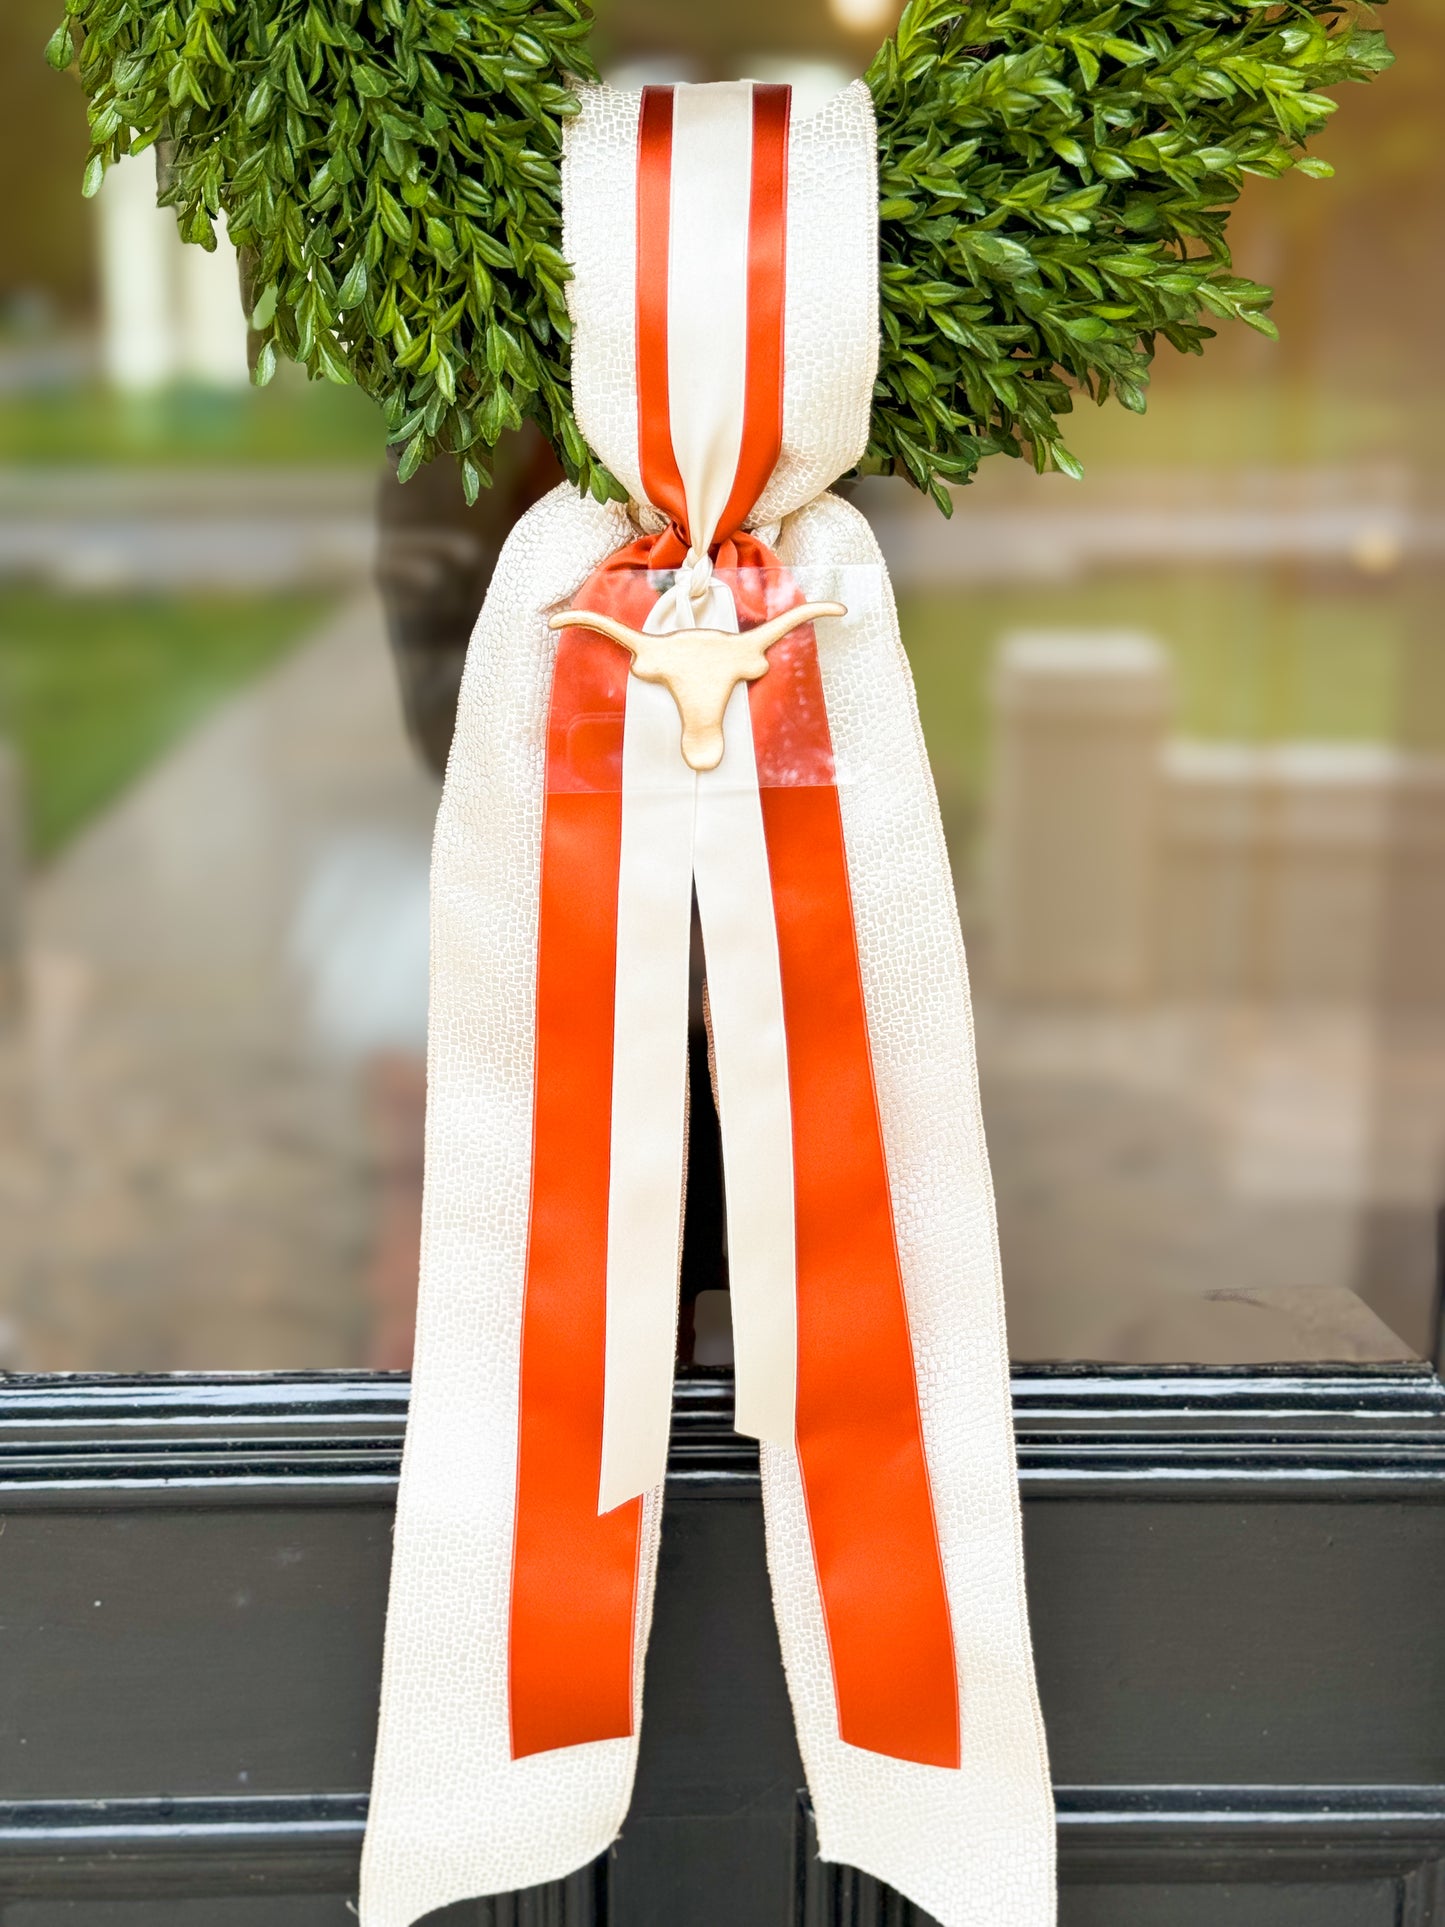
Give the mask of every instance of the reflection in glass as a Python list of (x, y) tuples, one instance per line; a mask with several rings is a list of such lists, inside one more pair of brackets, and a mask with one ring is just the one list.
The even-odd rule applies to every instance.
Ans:
[[(1317, 1357), (1384, 1360), (1433, 1347), (1435, 1223), (1445, 1120), (1445, 1029), (1440, 976), (1445, 759), (1389, 741), (1399, 635), (1355, 594), (1357, 683), (1378, 682), (1373, 704), (1340, 705), (1334, 730), (1190, 734), (1211, 703), (1227, 714), (1234, 635), (1223, 625), (1190, 656), (1168, 647), (1170, 587), (1156, 581), (1157, 633), (1081, 627), (1006, 631), (979, 677), (989, 775), (956, 836), (976, 996), (981, 1070), (999, 1200), (1016, 1356), (1238, 1362)], [(1329, 692), (1309, 689), (1333, 640), (1327, 625), (1301, 638), (1293, 686), (1278, 692), (1295, 717), (1327, 710)], [(1240, 590), (1287, 628), (1300, 614), (1241, 573)], [(1333, 586), (1349, 602), (1349, 561)]]
[[(1239, 266), (1278, 285), (1282, 343), (1220, 339), (1201, 366), (1162, 355), (1146, 420), (1081, 404), (1073, 445), (1089, 471), (1083, 487), (991, 459), (948, 523), (897, 483), (858, 485), (892, 570), (960, 889), (1015, 1356), (1159, 1362), (1391, 1360), (1437, 1347), (1435, 1220), (1445, 1196), (1445, 698), (1438, 630), (1442, 537), (1436, 461), (1438, 253), (1418, 244), (1440, 201), (1431, 80), (1445, 29), (1422, 13), (1390, 21), (1401, 64), (1331, 129), (1335, 184), (1288, 180), (1240, 209)], [(510, 445), (497, 488), (471, 513), (441, 467), (382, 495), (381, 606), (369, 585), (382, 431), (359, 396), (282, 379), (263, 395), (235, 387), (237, 333), (220, 361), (215, 264), (193, 273), (122, 181), (93, 230), (73, 191), (85, 143), (78, 102), (37, 65), (0, 122), (35, 189), (0, 209), (0, 1368), (85, 1370), (403, 1366), (409, 1357), (421, 1188), (428, 844), (466, 632), (509, 522), (556, 477), (535, 439)], [(856, 68), (877, 35), (859, 7), (712, 10), (613, 0), (601, 9), (602, 53), (617, 75), (800, 78), (811, 102)], [(727, 1360), (725, 1258), (700, 1028), (681, 1356), (703, 1370)], [(22, 0), (0, 20), (0, 75), (31, 72), (50, 7)]]

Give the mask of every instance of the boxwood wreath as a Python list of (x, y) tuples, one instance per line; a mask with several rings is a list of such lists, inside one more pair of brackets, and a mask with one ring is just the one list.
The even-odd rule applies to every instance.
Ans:
[[(1236, 318), (1270, 335), (1269, 289), (1233, 274), (1224, 226), (1246, 175), (1330, 174), (1305, 148), (1335, 108), (1319, 89), (1368, 79), (1391, 61), (1382, 36), (1332, 0), (913, 0), (866, 74), (878, 115), (881, 204), (881, 355), (865, 472), (902, 474), (950, 511), (949, 485), (968, 482), (985, 455), (1002, 452), (1077, 475), (1061, 433), (1075, 390), (1140, 411), (1157, 342), (1198, 353), (1216, 318)], [(62, 71), (75, 63), (90, 103), (89, 194), (116, 157), (164, 142), (163, 194), (187, 239), (213, 249), (218, 214), (249, 258), (262, 384), (285, 354), (322, 379), (356, 383), (382, 407), (404, 480), (441, 450), (457, 456), (469, 501), (489, 478), (489, 453), (504, 430), (536, 421), (574, 482), (602, 500), (623, 492), (581, 439), (570, 402), (559, 160), (575, 82), (594, 80), (586, 0), (70, 0), (47, 56)]]

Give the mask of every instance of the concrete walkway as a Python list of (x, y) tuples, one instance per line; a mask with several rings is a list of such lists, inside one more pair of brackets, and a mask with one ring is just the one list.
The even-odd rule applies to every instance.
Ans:
[[(1133, 567), (1283, 564), (1349, 566), (1375, 576), (1408, 561), (1437, 561), (1445, 551), (1445, 520), (1401, 467), (1105, 472), (1081, 488), (1060, 475), (1036, 477), (1021, 464), (989, 464), (948, 522), (925, 499), (899, 482), (865, 482), (854, 497), (874, 523), (896, 584), (904, 591), (944, 590), (968, 584), (1049, 581)], [(42, 579), (62, 589), (343, 586), (365, 570), (373, 547), (376, 476), (365, 468), (200, 468), (177, 470), (0, 467), (0, 578)]]
[(342, 590), (368, 574), (375, 541), (376, 474), (367, 468), (116, 468), (0, 468), (0, 579), (40, 580), (64, 592), (247, 590), (322, 587)]
[[(407, 1362), (415, 1271), (423, 1087), (428, 849), (437, 793), (405, 742), (378, 610), (362, 599), (185, 741), (33, 884), (28, 903), (28, 995), (24, 1023), (0, 1040), (0, 1367), (57, 1370), (328, 1368)], [(1445, 1083), (1445, 1023), (1430, 1017), (1398, 1036), (1369, 1009), (1198, 1004), (1075, 1012), (1005, 1004), (990, 989), (986, 940), (974, 945), (980, 1053), (1016, 1356), (1156, 1360), (1397, 1359), (1409, 1350), (1354, 1294), (1361, 1288), (1397, 1328), (1413, 1334), (1420, 1313), (1388, 1302), (1391, 1279), (1429, 1281)]]
[(0, 1140), (1, 1363), (35, 1369), (330, 1368), (372, 1361), (376, 1254), (392, 1235), (384, 1221), (387, 1105), (418, 1087), (425, 1028), (428, 851), (437, 791), (406, 744), (379, 612), (370, 598), (351, 603), (317, 636), (183, 742), (33, 884), (27, 905), (28, 996), (24, 1027), (6, 1046), (6, 1114)]
[(1011, 1004), (988, 994), (986, 966), (977, 970), (980, 1071), (998, 1209), (1014, 1357), (1112, 1360), (1140, 1364), (1403, 1360), (1427, 1344), (1445, 1076), (1445, 1023), (1419, 1017), (1404, 1035), (1366, 1006), (1219, 1001), (1094, 1008)]
[(1085, 487), (1055, 473), (1038, 478), (1024, 463), (988, 464), (947, 521), (918, 493), (893, 483), (864, 482), (854, 498), (873, 524), (896, 582), (907, 591), (944, 590), (966, 584), (1013, 584), (1067, 580), (1131, 568), (1291, 565), (1303, 567), (1349, 567), (1371, 576), (1385, 574), (1407, 561), (1437, 563), (1445, 551), (1445, 520), (1436, 504), (1421, 500), (1412, 474), (1398, 465), (1334, 468), (1126, 470), (1091, 474)]

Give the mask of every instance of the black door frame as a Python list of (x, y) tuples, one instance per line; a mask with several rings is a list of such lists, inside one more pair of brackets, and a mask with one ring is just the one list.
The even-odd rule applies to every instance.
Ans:
[[(1014, 1396), (1036, 1644), (1055, 1764), (1065, 1891), (1116, 1893), (1102, 1919), (1133, 1919), (1128, 1894), (1150, 1895), (1148, 1921), (1172, 1920), (1170, 1894), (1222, 1887), (1358, 1893), (1360, 1927), (1445, 1927), (1445, 1388), (1429, 1367), (1154, 1370), (1065, 1366), (1016, 1370)], [(12, 1378), (0, 1385), (0, 1761), (0, 1923), (11, 1900), (354, 1892), (393, 1497), (409, 1387), (401, 1374)], [(667, 1711), (648, 1702), (659, 1740), (613, 1864), (578, 1876), (549, 1899), (547, 1920), (596, 1921), (651, 1927), (643, 1873), (628, 1838), (681, 1862), (706, 1856), (728, 1796), (728, 1735), (709, 1740), (705, 1709), (669, 1739)], [(757, 1534), (756, 1450), (731, 1431), (728, 1378), (696, 1375), (678, 1383), (667, 1511), (681, 1554), (677, 1626), (695, 1625), (723, 1563), (739, 1558), (723, 1530)], [(789, 1861), (797, 1927), (864, 1927), (905, 1918), (871, 1883), (813, 1859), (775, 1677), (738, 1733), (763, 1736), (754, 1802)], [(730, 1605), (730, 1638), (757, 1639), (763, 1672), (777, 1660), (758, 1572)], [(288, 1705), (306, 1725), (307, 1783), (287, 1785), (268, 1731)], [(664, 1613), (650, 1663), (684, 1682), (697, 1655), (668, 1655)], [(681, 1804), (653, 1797), (695, 1771), (700, 1777)], [(505, 1903), (483, 1919), (531, 1918)]]

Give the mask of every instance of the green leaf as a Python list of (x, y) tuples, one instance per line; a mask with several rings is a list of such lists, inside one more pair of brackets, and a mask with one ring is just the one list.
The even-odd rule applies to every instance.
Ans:
[(350, 370), (338, 351), (336, 345), (329, 335), (323, 333), (317, 337), (315, 350), (322, 372), (327, 380), (339, 386), (352, 385), (353, 378)]
[(400, 459), (397, 471), (398, 479), (403, 483), (411, 479), (427, 455), (427, 446), (425, 433), (418, 432), (408, 442)]
[(1033, 274), (1035, 266), (1033, 254), (1020, 242), (991, 232), (972, 231), (959, 234), (957, 244), (960, 252), (1002, 279), (1013, 281), (1027, 278)]
[(65, 72), (75, 59), (75, 44), (68, 19), (60, 25), (51, 36), (45, 48), (45, 57), (51, 67), (58, 72)]
[(1349, 34), (1346, 51), (1351, 64), (1363, 73), (1377, 74), (1385, 71), (1394, 64), (1395, 56), (1388, 46), (1383, 31), (1358, 29)]
[(368, 293), (368, 273), (364, 258), (359, 256), (343, 280), (337, 292), (336, 305), (340, 311), (347, 312), (359, 306)]

